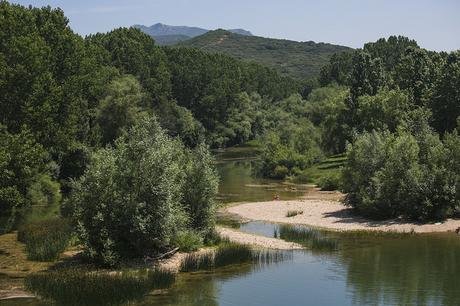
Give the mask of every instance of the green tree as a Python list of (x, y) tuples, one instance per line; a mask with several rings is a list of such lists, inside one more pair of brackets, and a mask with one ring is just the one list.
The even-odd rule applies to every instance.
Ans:
[[(86, 253), (90, 257), (99, 262), (108, 265), (114, 265), (123, 259), (155, 254), (171, 246), (176, 236), (191, 226), (204, 230), (211, 215), (215, 190), (214, 173), (207, 157), (202, 151), (195, 156), (185, 149), (178, 139), (170, 139), (154, 118), (146, 118), (131, 128), (116, 141), (113, 148), (109, 147), (95, 152), (90, 166), (79, 180), (74, 183), (67, 210), (71, 212)], [(184, 186), (186, 180), (195, 180), (197, 191), (186, 195), (199, 202), (191, 203), (185, 198), (184, 191), (192, 191)], [(197, 163), (200, 158), (200, 168), (191, 162)], [(203, 186), (207, 183), (211, 184), (207, 190)]]
[(443, 133), (447, 131), (450, 132), (458, 126), (457, 119), (460, 115), (460, 93), (458, 89), (460, 86), (460, 51), (450, 53), (445, 63), (441, 70), (441, 76), (439, 81), (436, 85), (431, 103), (431, 108), (433, 115), (433, 124), (437, 131)]
[(111, 143), (120, 136), (123, 130), (133, 125), (144, 115), (147, 104), (147, 97), (137, 79), (128, 75), (123, 77), (115, 79), (107, 86), (105, 97), (101, 101), (98, 107), (96, 117), (96, 121), (101, 132), (103, 144)]
[(30, 198), (28, 200), (28, 194), (34, 187), (34, 185), (41, 175), (46, 173), (45, 167), (48, 156), (43, 147), (35, 142), (33, 136), (29, 131), (25, 130), (18, 134), (10, 134), (5, 127), (0, 126), (0, 233), (4, 233), (10, 231), (24, 214), (25, 210), (31, 205)]

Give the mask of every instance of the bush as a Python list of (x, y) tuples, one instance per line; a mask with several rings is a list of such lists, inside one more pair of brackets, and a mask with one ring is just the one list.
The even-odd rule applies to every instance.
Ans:
[(173, 139), (166, 135), (154, 118), (147, 118), (142, 120), (116, 141), (113, 148), (109, 147), (94, 153), (90, 165), (81, 178), (73, 183), (73, 190), (67, 204), (76, 225), (79, 237), (84, 246), (85, 253), (94, 260), (105, 265), (117, 265), (121, 260), (156, 254), (174, 247), (174, 240), (180, 232), (194, 230), (204, 236), (213, 225), (214, 201), (217, 184), (217, 179), (207, 149), (200, 146), (194, 151), (187, 150), (178, 139)]
[(460, 157), (458, 153), (460, 149), (460, 141), (457, 133), (447, 134), (443, 143), (428, 127), (418, 124), (412, 132), (401, 130), (397, 133), (391, 134), (387, 132), (379, 133), (366, 133), (358, 137), (352, 146), (348, 150), (348, 160), (343, 173), (344, 177), (344, 189), (347, 194), (347, 203), (363, 214), (372, 218), (382, 219), (403, 216), (413, 219), (422, 220), (443, 219), (453, 214), (460, 206), (460, 195), (458, 191), (460, 187)]
[(339, 190), (341, 187), (341, 179), (340, 174), (331, 174), (324, 176), (319, 180), (318, 185), (323, 191), (330, 191)]
[(286, 178), (286, 176), (298, 174), (308, 167), (319, 161), (323, 156), (322, 152), (319, 146), (319, 136), (318, 131), (309, 120), (304, 119), (298, 121), (294, 124), (284, 122), (280, 128), (275, 131), (270, 131), (263, 135), (260, 141), (262, 149), (261, 157), (260, 172), (263, 176), (280, 179)]
[(175, 282), (175, 276), (173, 272), (161, 270), (150, 270), (135, 272), (108, 273), (100, 271), (90, 271), (80, 268), (68, 269), (30, 275), (25, 280), (25, 285), (27, 289), (43, 298), (55, 301), (62, 305), (117, 305), (122, 304), (139, 299), (152, 290), (157, 289), (169, 288)]
[(189, 252), (194, 251), (203, 246), (203, 238), (201, 234), (191, 231), (187, 231), (183, 232), (179, 232), (175, 238), (173, 242), (173, 244), (178, 246), (180, 251), (183, 252)]
[(68, 245), (72, 234), (72, 228), (67, 219), (51, 219), (50, 220), (46, 220), (31, 222), (23, 225), (19, 228), (17, 237), (18, 241), (25, 243), (27, 245), (25, 249), (30, 260), (43, 261), (50, 261), (58, 259), (60, 254), (63, 252)]

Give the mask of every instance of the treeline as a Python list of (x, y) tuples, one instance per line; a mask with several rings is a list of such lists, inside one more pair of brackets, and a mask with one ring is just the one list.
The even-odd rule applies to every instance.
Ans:
[(277, 178), (293, 177), (311, 180), (311, 168), (325, 156), (347, 152), (348, 160), (342, 175), (332, 175), (322, 180), (328, 189), (342, 187), (347, 194), (346, 202), (359, 212), (373, 218), (390, 218), (402, 216), (418, 220), (441, 219), (460, 214), (460, 174), (458, 170), (460, 143), (457, 131), (460, 121), (460, 50), (449, 53), (428, 51), (418, 46), (416, 42), (405, 37), (393, 37), (366, 44), (362, 49), (336, 54), (322, 70), (317, 84), (309, 82), (312, 91), (303, 97), (291, 97), (278, 104), (277, 113), (284, 114), (284, 121), (273, 121), (276, 127), (259, 138), (262, 148), (262, 175)]
[[(0, 233), (8, 232), (29, 220), (59, 216), (63, 201), (63, 213), (78, 225), (78, 232), (89, 256), (107, 264), (113, 264), (126, 255), (124, 250), (133, 255), (144, 255), (145, 249), (159, 251), (178, 244), (200, 244), (212, 239), (214, 199), (218, 181), (206, 146), (219, 147), (242, 143), (263, 133), (270, 125), (269, 108), (271, 104), (300, 90), (300, 84), (260, 65), (241, 62), (228, 56), (184, 48), (171, 49), (156, 46), (152, 38), (136, 29), (120, 28), (104, 34), (95, 34), (84, 38), (74, 33), (68, 25), (68, 20), (60, 9), (24, 7), (1, 1), (0, 9)], [(116, 189), (109, 191), (107, 184)]]

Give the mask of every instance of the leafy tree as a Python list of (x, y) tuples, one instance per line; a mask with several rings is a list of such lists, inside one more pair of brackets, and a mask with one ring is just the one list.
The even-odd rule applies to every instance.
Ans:
[(375, 42), (367, 43), (364, 45), (363, 50), (367, 52), (374, 58), (381, 58), (386, 71), (391, 71), (400, 62), (401, 58), (406, 52), (407, 48), (419, 48), (419, 47), (416, 41), (403, 36), (391, 36), (387, 39), (383, 38), (379, 39)]
[[(215, 175), (205, 149), (197, 149), (195, 156), (186, 150), (179, 140), (168, 137), (154, 118), (146, 118), (131, 128), (116, 141), (113, 148), (109, 147), (95, 152), (90, 166), (79, 180), (74, 182), (73, 189), (67, 205), (74, 219), (80, 238), (84, 245), (86, 254), (95, 260), (107, 265), (115, 265), (122, 259), (152, 254), (164, 250), (172, 244), (178, 234), (191, 226), (195, 229), (205, 230), (212, 217), (213, 199), (215, 192)], [(200, 184), (194, 192), (185, 186), (186, 181), (193, 181)], [(191, 203), (192, 199), (200, 202)]]
[(431, 54), (426, 50), (418, 48), (408, 48), (398, 64), (394, 70), (394, 79), (399, 88), (406, 90), (409, 92), (415, 104), (419, 106), (427, 106), (432, 95), (434, 86), (439, 75), (439, 67), (441, 60), (437, 55)]
[(101, 133), (103, 144), (111, 143), (120, 136), (123, 130), (135, 124), (142, 116), (147, 104), (147, 97), (137, 79), (129, 75), (114, 80), (107, 86), (106, 95), (101, 101), (98, 107), (96, 117), (96, 121)]
[(28, 194), (35, 188), (34, 185), (42, 174), (43, 176), (46, 172), (46, 161), (48, 157), (46, 152), (43, 147), (35, 142), (32, 135), (29, 131), (25, 130), (18, 134), (10, 134), (5, 127), (0, 126), (0, 233), (4, 233), (10, 231), (18, 222), (21, 216), (23, 216), (26, 208), (31, 205), (30, 198), (28, 200)]
[(351, 76), (351, 87), (350, 91), (353, 100), (356, 100), (359, 96), (366, 95), (375, 95), (380, 88), (384, 85), (384, 81), (385, 77), (381, 59), (377, 58), (373, 59), (369, 53), (363, 52), (358, 52), (353, 58), (353, 66)]
[(170, 73), (166, 64), (166, 58), (164, 53), (161, 48), (156, 47), (153, 39), (148, 35), (135, 28), (119, 28), (105, 34), (97, 33), (86, 38), (88, 42), (104, 48), (109, 54), (108, 64), (112, 65), (118, 69), (122, 74), (128, 74), (136, 76), (146, 90), (152, 97), (155, 102), (169, 97), (171, 89), (170, 77)]
[(454, 148), (458, 148), (459, 139), (457, 134), (450, 135), (444, 143), (427, 127), (421, 132), (413, 135), (407, 131), (399, 130), (397, 134), (382, 132), (365, 133), (357, 138), (353, 145), (349, 147), (347, 164), (343, 174), (344, 189), (347, 193), (347, 203), (355, 208), (361, 213), (369, 217), (381, 219), (403, 216), (418, 220), (443, 219), (458, 211), (460, 200), (458, 192), (458, 175), (455, 171), (458, 158)]
[(447, 131), (450, 132), (458, 126), (457, 118), (460, 118), (460, 93), (458, 89), (460, 88), (460, 51), (457, 51), (450, 54), (441, 70), (441, 76), (439, 81), (436, 85), (430, 107), (433, 114), (433, 124), (437, 131), (443, 133)]

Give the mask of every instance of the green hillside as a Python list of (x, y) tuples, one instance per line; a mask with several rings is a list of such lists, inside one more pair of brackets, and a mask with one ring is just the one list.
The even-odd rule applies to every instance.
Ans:
[(245, 36), (236, 34), (223, 30), (215, 30), (189, 40), (181, 42), (177, 45), (182, 46), (196, 47), (203, 50), (215, 52), (223, 52), (240, 59), (253, 61), (274, 68), (284, 75), (303, 79), (318, 76), (321, 67), (327, 64), (333, 53), (349, 50), (352, 48), (324, 43), (316, 43), (311, 41), (305, 42), (299, 42), (286, 40), (266, 38), (254, 36)]

